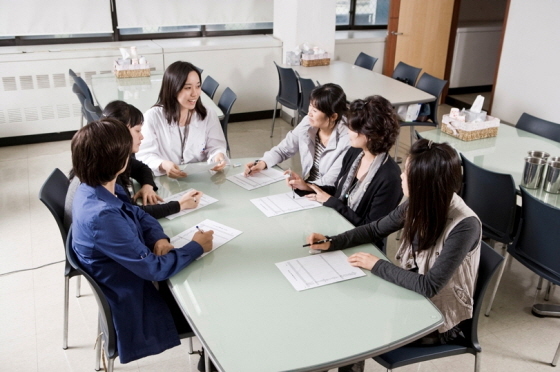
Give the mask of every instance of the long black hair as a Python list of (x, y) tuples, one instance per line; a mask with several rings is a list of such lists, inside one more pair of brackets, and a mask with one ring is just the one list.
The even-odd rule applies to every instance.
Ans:
[(134, 126), (143, 124), (144, 118), (142, 112), (134, 106), (127, 103), (119, 100), (115, 100), (107, 104), (103, 110), (102, 116), (106, 118), (113, 118), (119, 120), (130, 128), (133, 128)]
[[(194, 71), (197, 75), (201, 85), (201, 73), (194, 65), (188, 62), (181, 61), (177, 61), (168, 66), (164, 73), (162, 83), (157, 102), (155, 106), (163, 107), (164, 116), (168, 123), (170, 124), (174, 122), (179, 123), (180, 118), (181, 106), (177, 100), (177, 96), (184, 87), (186, 81), (189, 74)], [(195, 110), (202, 119), (206, 119), (207, 111), (202, 103), (200, 96), (195, 105)]]
[(434, 143), (426, 139), (420, 139), (414, 143), (407, 161), (406, 171), (409, 194), (408, 209), (406, 215), (404, 229), (404, 244), (410, 244), (417, 239), (418, 243), (418, 251), (426, 250), (434, 246), (444, 229), (448, 215), (448, 210), (454, 193), (459, 193), (462, 184), (461, 163), (458, 153), (447, 143)]

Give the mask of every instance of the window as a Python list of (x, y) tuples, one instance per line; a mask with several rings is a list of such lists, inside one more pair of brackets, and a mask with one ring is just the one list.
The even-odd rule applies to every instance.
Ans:
[(337, 0), (336, 11), (336, 21), (337, 29), (350, 29), (373, 28), (386, 28), (388, 23), (389, 5), (389, 0)]

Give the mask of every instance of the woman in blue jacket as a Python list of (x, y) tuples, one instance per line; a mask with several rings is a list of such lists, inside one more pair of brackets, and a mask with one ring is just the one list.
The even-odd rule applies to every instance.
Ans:
[[(180, 248), (173, 248), (158, 222), (154, 218), (129, 202), (129, 197), (120, 185), (116, 184), (117, 177), (126, 169), (132, 146), (132, 140), (129, 130), (124, 124), (112, 119), (104, 119), (89, 124), (78, 131), (71, 142), (73, 168), (77, 177), (82, 181), (75, 194), (73, 204), (73, 239), (72, 246), (84, 270), (89, 273), (100, 286), (110, 305), (117, 336), (117, 346), (121, 363), (127, 363), (149, 355), (157, 354), (180, 344), (177, 327), (185, 320), (172, 315), (170, 307), (178, 308), (167, 293), (162, 296), (153, 282), (166, 280), (178, 272), (212, 248), (212, 231), (195, 233), (192, 241)], [(160, 291), (166, 287), (160, 284)]]

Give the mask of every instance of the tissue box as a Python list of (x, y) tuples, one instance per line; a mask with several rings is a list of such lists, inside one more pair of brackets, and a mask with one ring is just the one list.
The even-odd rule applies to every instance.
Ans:
[(302, 66), (306, 67), (321, 66), (325, 66), (330, 64), (330, 57), (328, 53), (318, 54), (304, 54), (306, 53), (302, 54), (301, 63)]
[(114, 75), (118, 78), (146, 77), (150, 77), (150, 68), (149, 63), (143, 64), (137, 64), (133, 65), (133, 64), (122, 65), (115, 61), (113, 71)]
[(464, 141), (469, 141), (497, 136), (498, 130), (500, 123), (500, 119), (487, 115), (486, 117), (486, 121), (480, 122), (464, 122), (450, 117), (450, 115), (443, 115), (441, 130), (445, 133), (458, 138)]

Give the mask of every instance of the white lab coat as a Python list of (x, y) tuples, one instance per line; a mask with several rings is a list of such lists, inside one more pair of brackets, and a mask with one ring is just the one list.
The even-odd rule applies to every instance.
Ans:
[[(261, 159), (266, 162), (268, 168), (269, 168), (292, 157), (299, 151), (302, 165), (302, 178), (307, 178), (313, 165), (315, 151), (316, 135), (319, 129), (310, 126), (309, 119), (306, 115), (295, 129), (289, 132), (283, 140), (276, 146), (265, 153)], [(319, 170), (320, 178), (312, 182), (319, 185), (330, 186), (334, 184), (342, 167), (342, 160), (349, 147), (348, 127), (341, 121), (336, 126), (319, 161)]]
[[(151, 107), (144, 115), (144, 121), (142, 129), (143, 139), (139, 151), (136, 155), (137, 159), (148, 165), (157, 177), (164, 174), (159, 167), (164, 160), (169, 160), (178, 165), (181, 165), (181, 138), (179, 130), (183, 133), (183, 127), (179, 127), (176, 122), (169, 124), (165, 119), (162, 107)], [(206, 161), (210, 164), (216, 154), (221, 153), (226, 157), (226, 140), (216, 113), (212, 110), (207, 108), (207, 116), (203, 121), (195, 111), (193, 114), (186, 139), (183, 153), (184, 163), (189, 163)]]

